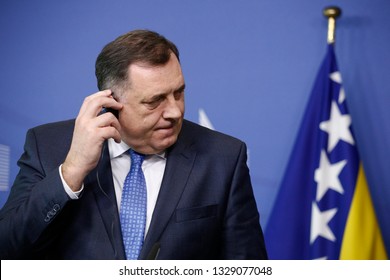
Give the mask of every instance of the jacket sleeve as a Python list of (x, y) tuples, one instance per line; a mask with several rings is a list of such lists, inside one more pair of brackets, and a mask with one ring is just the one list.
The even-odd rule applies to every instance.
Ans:
[(69, 199), (63, 187), (57, 166), (49, 166), (41, 161), (40, 149), (42, 148), (33, 129), (30, 129), (27, 133), (23, 154), (17, 163), (20, 169), (12, 187), (8, 200), (0, 212), (0, 259), (23, 259), (30, 258), (51, 240), (42, 238), (45, 232), (55, 218), (61, 211)]
[(224, 259), (268, 259), (262, 230), (260, 225), (257, 207), (253, 192), (248, 168), (246, 163), (247, 159), (247, 154), (246, 145), (242, 143), (231, 184), (223, 232), (224, 241), (223, 256)]

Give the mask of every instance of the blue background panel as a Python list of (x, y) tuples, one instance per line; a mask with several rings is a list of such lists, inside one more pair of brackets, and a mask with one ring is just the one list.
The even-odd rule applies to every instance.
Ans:
[[(1, 152), (1, 167), (10, 175), (1, 177), (7, 189), (12, 183), (18, 170), (16, 163), (22, 152), (25, 135), (28, 128), (41, 124), (75, 117), (84, 98), (97, 90), (94, 74), (94, 65), (96, 57), (104, 45), (129, 30), (142, 28), (155, 30), (175, 42), (180, 49), (182, 65), (186, 81), (186, 118), (197, 122), (200, 108), (204, 110), (216, 130), (238, 137), (248, 144), (250, 169), (263, 227), (267, 225), (269, 215), (272, 209), (315, 77), (326, 50), (327, 21), (322, 14), (323, 7), (336, 4), (342, 8), (344, 15), (337, 21), (336, 53), (351, 114), (356, 138), (387, 247), (390, 253), (390, 220), (386, 216), (390, 211), (390, 126), (389, 122), (390, 88), (390, 57), (388, 53), (390, 46), (390, 4), (389, 0), (319, 1), (246, 0), (194, 1), (167, 0), (135, 1), (124, 0), (106, 1), (101, 0), (35, 1), (20, 0), (14, 1), (0, 0), (0, 82), (1, 88), (0, 111), (0, 148), (5, 146), (8, 152)], [(0, 187), (0, 206), (4, 203), (9, 192)]]

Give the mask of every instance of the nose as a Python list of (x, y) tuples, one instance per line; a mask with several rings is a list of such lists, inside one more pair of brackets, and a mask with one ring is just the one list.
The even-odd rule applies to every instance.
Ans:
[(176, 99), (173, 95), (172, 95), (167, 98), (167, 100), (166, 105), (164, 109), (163, 116), (164, 119), (178, 119), (182, 117), (184, 112), (184, 100), (181, 98)]

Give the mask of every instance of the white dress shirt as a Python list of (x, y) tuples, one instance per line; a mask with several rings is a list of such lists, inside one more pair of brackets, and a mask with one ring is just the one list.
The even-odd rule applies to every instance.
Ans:
[[(153, 155), (147, 155), (143, 161), (142, 168), (145, 178), (147, 190), (147, 215), (145, 231), (145, 236), (147, 234), (156, 203), (163, 177), (166, 164), (165, 151), (164, 153)], [(130, 169), (131, 160), (128, 152), (129, 147), (126, 143), (122, 142), (118, 144), (112, 139), (108, 139), (108, 146), (111, 165), (114, 185), (118, 209), (120, 209), (121, 199), (124, 181)], [(77, 199), (84, 188), (77, 192), (73, 192), (63, 179), (61, 168), (60, 165), (60, 174), (65, 190), (71, 199)]]

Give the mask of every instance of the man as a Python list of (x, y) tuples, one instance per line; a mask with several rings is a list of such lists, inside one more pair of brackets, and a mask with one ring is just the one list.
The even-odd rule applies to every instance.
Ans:
[[(184, 119), (184, 94), (185, 84), (179, 60), (179, 52), (174, 44), (155, 32), (136, 30), (121, 36), (106, 46), (99, 55), (96, 62), (96, 74), (100, 91), (87, 97), (82, 105), (76, 120), (48, 124), (29, 130), (26, 137), (25, 150), (18, 163), (20, 171), (14, 183), (8, 200), (0, 213), (0, 258), (8, 259), (129, 259), (135, 236), (142, 236), (134, 258), (143, 259), (266, 259), (267, 255), (257, 209), (246, 164), (246, 147), (244, 143), (234, 138), (201, 127)], [(140, 207), (146, 211), (139, 226), (140, 231), (129, 225), (125, 194), (132, 179), (125, 179), (131, 165), (128, 149), (133, 157), (134, 153), (142, 157), (142, 175), (137, 174), (137, 184), (146, 186), (138, 192), (144, 192), (146, 204)], [(141, 200), (136, 198), (129, 206), (134, 206)], [(137, 213), (144, 213), (137, 208)]]

